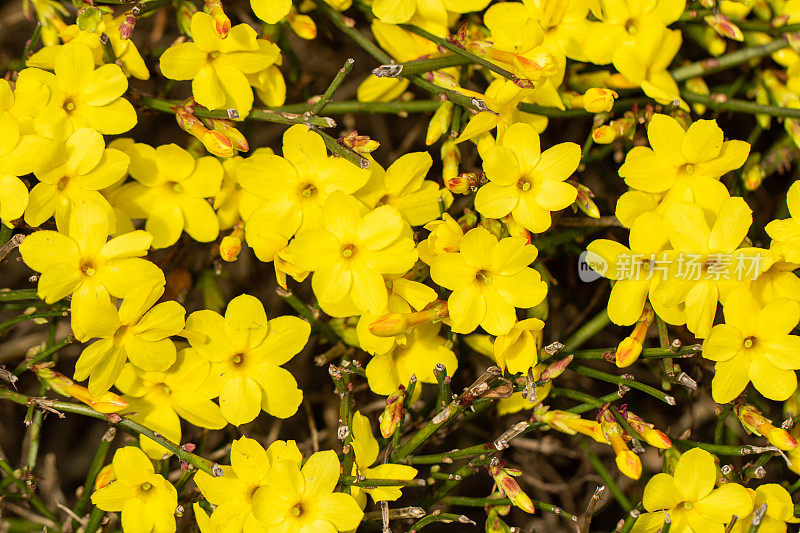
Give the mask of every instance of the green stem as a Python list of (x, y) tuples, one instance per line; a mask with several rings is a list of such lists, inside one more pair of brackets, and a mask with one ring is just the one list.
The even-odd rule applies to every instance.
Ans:
[(751, 447), (747, 445), (738, 446), (734, 445), (728, 445), (705, 443), (681, 439), (673, 439), (673, 443), (676, 443), (688, 448), (701, 448), (713, 454), (732, 456), (742, 456), (751, 454), (753, 451)]
[[(7, 244), (11, 237), (13, 233), (13, 228), (9, 227), (4, 224), (0, 223), (0, 250)], [(0, 254), (0, 261), (4, 257)], [(1, 296), (4, 293), (0, 293)]]
[(396, 486), (412, 487), (419, 486), (425, 486), (426, 484), (425, 479), (382, 479), (378, 478), (372, 479), (364, 479), (351, 476), (346, 476), (342, 475), (339, 479), (340, 483), (350, 486), (365, 487), (382, 487), (387, 486), (391, 487)]
[(458, 459), (469, 458), (475, 456), (484, 456), (495, 453), (500, 450), (492, 443), (486, 443), (473, 446), (454, 451), (428, 455), (410, 456), (405, 461), (406, 464), (434, 464), (449, 463)]
[[(659, 342), (661, 349), (670, 349), (670, 344), (668, 328), (666, 322), (660, 317), (656, 315), (656, 321), (659, 337)], [(664, 371), (669, 380), (674, 379), (674, 371), (673, 360), (671, 356), (676, 352), (670, 351), (670, 357), (664, 357), (663, 362)]]
[[(631, 531), (635, 523), (638, 519), (639, 515), (638, 513), (635, 514), (631, 512), (626, 518), (620, 533), (627, 533)], [(662, 532), (663, 533), (663, 529)]]
[(573, 351), (588, 341), (610, 324), (610, 319), (605, 308), (603, 310), (587, 322), (576, 331), (566, 340), (565, 345), (564, 352), (568, 353)]
[(465, 406), (461, 405), (456, 401), (449, 404), (438, 414), (433, 419), (429, 421), (399, 448), (394, 451), (391, 456), (392, 462), (401, 462), (409, 455), (426, 441), (439, 429), (459, 416), (465, 410)]
[[(209, 474), (213, 475), (212, 462), (182, 449), (179, 445), (172, 442), (148, 428), (131, 420), (123, 418), (119, 421), (115, 422), (105, 414), (96, 411), (88, 406), (71, 402), (47, 400), (45, 405), (57, 411), (83, 415), (108, 422), (108, 423), (139, 435), (144, 435), (169, 450), (177, 456), (179, 460), (187, 462)], [(0, 399), (5, 399), (26, 406), (37, 399), (8, 390), (0, 389)]]
[(91, 512), (87, 525), (83, 533), (95, 533), (99, 529), (100, 525), (105, 513), (103, 510), (98, 507), (94, 507)]
[(466, 517), (467, 516), (449, 513), (441, 513), (437, 514), (429, 514), (418, 521), (409, 529), (410, 533), (414, 533), (419, 530), (432, 523), (438, 522), (449, 523), (453, 522), (468, 523), (473, 523)]
[(503, 77), (512, 81), (516, 82), (520, 79), (509, 71), (458, 46), (445, 39), (439, 37), (430, 33), (423, 29), (410, 24), (400, 24), (399, 26), (408, 31), (435, 43), (439, 46), (467, 59), (472, 63), (480, 65)]
[(373, 70), (373, 74), (380, 77), (396, 77), (427, 73), (450, 67), (459, 66), (472, 63), (470, 59), (460, 55), (452, 54), (436, 57), (416, 60), (403, 63), (395, 64), (382, 65)]
[[(442, 104), (435, 100), (422, 100), (383, 102), (362, 102), (355, 100), (346, 100), (344, 101), (332, 101), (326, 105), (325, 110), (326, 114), (338, 115), (351, 113), (390, 114), (433, 112)], [(307, 104), (291, 104), (271, 109), (276, 112), (301, 113), (307, 108)]]
[[(488, 497), (484, 498), (453, 496), (446, 496), (440, 502), (444, 504), (457, 505), (468, 507), (505, 506), (514, 504), (509, 498), (496, 498)], [(559, 507), (549, 503), (538, 500), (533, 500), (535, 508), (558, 515), (569, 521), (577, 522), (578, 518), (576, 516), (566, 512)]]
[(8, 301), (31, 300), (40, 300), (36, 289), (22, 289), (20, 290), (16, 290), (0, 291), (0, 302)]
[(0, 323), (0, 333), (16, 324), (29, 320), (43, 318), (64, 317), (68, 315), (68, 310), (63, 310), (61, 311), (45, 311), (26, 315), (24, 314), (4, 322)]
[[(74, 514), (80, 518), (85, 512), (89, 505), (91, 493), (93, 492), (96, 479), (99, 473), (104, 466), (111, 445), (116, 435), (116, 429), (111, 427), (102, 436), (95, 453), (86, 478), (81, 496), (74, 509)], [(77, 522), (73, 517), (73, 526), (77, 527)]]
[(723, 55), (716, 58), (712, 58), (700, 61), (679, 67), (669, 72), (677, 83), (691, 78), (707, 76), (711, 74), (732, 68), (755, 59), (763, 57), (788, 47), (789, 45), (785, 39), (781, 38), (762, 45), (743, 48)]
[(589, 450), (588, 445), (584, 442), (580, 440), (579, 444), (586, 454), (593, 467), (597, 472), (625, 512), (630, 512), (633, 508), (632, 504), (618, 485), (597, 455)]
[(106, 63), (113, 64), (116, 62), (117, 58), (111, 43), (109, 36), (105, 33), (101, 33), (99, 40), (103, 51), (104, 57)]
[(610, 374), (584, 366), (571, 367), (576, 373), (605, 381), (619, 385), (625, 385), (631, 388), (634, 388), (651, 396), (660, 400), (669, 405), (675, 405), (675, 399), (671, 396), (653, 387), (641, 383), (637, 381)]
[(709, 108), (719, 111), (730, 111), (754, 114), (764, 114), (776, 117), (800, 119), (800, 109), (795, 108), (767, 105), (761, 105), (750, 101), (721, 98), (715, 98), (716, 95), (703, 95), (686, 91), (681, 91), (681, 95), (687, 102), (703, 104)]
[[(290, 125), (299, 124), (324, 128), (336, 126), (336, 122), (327, 117), (320, 117), (302, 114), (291, 113), (259, 108), (253, 108), (245, 119)], [(166, 113), (175, 114), (175, 107), (180, 106), (181, 100), (170, 100), (146, 96), (142, 96), (135, 102), (144, 107)], [(228, 120), (237, 117), (232, 117), (227, 109), (210, 110), (197, 106), (193, 106), (193, 115), (199, 118), (220, 119)]]
[(311, 324), (313, 328), (320, 332), (329, 342), (333, 343), (339, 340), (339, 337), (328, 323), (319, 319), (307, 305), (291, 292), (280, 290), (277, 294), (298, 313)]
[(47, 507), (41, 499), (30, 486), (18, 477), (11, 466), (4, 458), (0, 457), (0, 468), (8, 477), (12, 479), (14, 484), (25, 494), (26, 494), (31, 504), (43, 516), (56, 523), (58, 520), (57, 516), (51, 511)]
[(349, 58), (339, 70), (334, 78), (320, 99), (310, 109), (310, 113), (313, 115), (319, 115), (330, 102), (332, 98), (352, 69), (354, 62), (353, 58)]
[[(640, 359), (646, 359), (648, 358), (655, 359), (671, 357), (682, 357), (695, 355), (700, 353), (700, 349), (701, 345), (686, 346), (674, 351), (670, 348), (645, 348), (640, 355)], [(581, 350), (573, 352), (575, 359), (594, 360), (599, 359), (603, 359), (603, 354), (615, 351), (615, 347)]]
[(22, 374), (25, 371), (30, 369), (34, 365), (45, 359), (59, 350), (72, 343), (76, 340), (70, 335), (58, 343), (54, 344), (36, 355), (30, 359), (22, 362), (14, 369), (13, 373), (18, 376)]
[(438, 392), (436, 404), (436, 409), (443, 409), (446, 405), (452, 401), (452, 394), (451, 390), (450, 379), (447, 375), (445, 366), (442, 364), (435, 364), (433, 372), (438, 384)]
[[(33, 54), (33, 50), (37, 47), (41, 39), (42, 24), (38, 21), (35, 26), (31, 37), (26, 44), (23, 52), (22, 61), (23, 65), (26, 65), (28, 58)], [(0, 246), (4, 243), (0, 239)]]
[(173, 0), (142, 0), (138, 2), (137, 6), (139, 9), (139, 16), (140, 16), (160, 8), (169, 4)]
[(714, 440), (714, 444), (721, 444), (723, 436), (726, 421), (731, 413), (733, 408), (733, 403), (728, 403), (724, 407), (717, 420), (715, 425)]

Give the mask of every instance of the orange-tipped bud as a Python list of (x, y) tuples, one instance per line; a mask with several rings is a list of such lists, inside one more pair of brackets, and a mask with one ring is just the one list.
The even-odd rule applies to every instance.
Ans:
[(191, 20), (193, 16), (197, 11), (196, 5), (190, 0), (178, 0), (178, 4), (176, 12), (176, 19), (178, 28), (181, 34), (191, 37)]
[(619, 469), (623, 474), (632, 479), (638, 479), (641, 477), (642, 469), (641, 461), (637, 455), (628, 448), (622, 428), (614, 418), (612, 413), (607, 409), (603, 409), (600, 414), (600, 424), (603, 435), (608, 443), (611, 445), (616, 455), (616, 463)]
[(720, 35), (737, 41), (742, 42), (744, 38), (742, 31), (739, 27), (732, 23), (730, 19), (724, 15), (718, 13), (718, 14), (707, 16), (704, 19), (707, 24), (716, 32)]
[(477, 190), (481, 174), (477, 173), (463, 173), (457, 176), (452, 177), (445, 181), (445, 184), (448, 190), (455, 194), (467, 194)]
[(53, 370), (46, 365), (33, 365), (31, 369), (53, 390), (60, 395), (74, 398), (90, 406), (98, 412), (106, 414), (120, 411), (130, 405), (117, 394), (107, 391), (99, 396), (94, 396), (90, 394), (87, 388), (76, 384), (69, 378), (62, 374)]
[(610, 89), (602, 88), (589, 88), (580, 99), (581, 104), (586, 111), (592, 113), (597, 113), (608, 112), (612, 110), (615, 100), (619, 94)]
[(574, 205), (581, 211), (592, 218), (600, 218), (600, 214), (599, 209), (592, 199), (595, 196), (591, 190), (586, 186), (577, 182), (577, 181), (571, 179), (566, 181), (568, 183), (576, 188), (578, 193)]
[(228, 137), (221, 133), (216, 131), (207, 130), (202, 134), (197, 136), (197, 137), (209, 153), (224, 158), (233, 157), (235, 153), (231, 140)]
[(604, 144), (610, 144), (616, 140), (622, 135), (619, 129), (611, 125), (604, 125), (599, 126), (592, 131), (592, 138), (594, 143), (603, 145)]
[(510, 214), (502, 218), (503, 223), (506, 225), (506, 229), (508, 230), (509, 236), (516, 237), (520, 237), (524, 238), (527, 244), (531, 244), (532, 240), (530, 232), (518, 222), (515, 220), (511, 214)]
[(357, 131), (353, 130), (339, 140), (342, 144), (363, 155), (370, 153), (380, 147), (380, 143), (364, 135), (359, 135)]
[(235, 127), (233, 122), (231, 121), (219, 119), (207, 119), (213, 130), (222, 134), (229, 139), (232, 146), (236, 151), (245, 152), (249, 150), (249, 144), (243, 134)]
[(766, 437), (771, 444), (782, 450), (794, 450), (797, 446), (797, 441), (785, 430), (773, 425), (771, 420), (763, 416), (761, 412), (753, 406), (748, 404), (743, 404), (734, 408), (735, 412), (747, 432), (753, 434)]
[(533, 515), (535, 511), (532, 500), (522, 489), (512, 475), (519, 475), (518, 471), (504, 468), (502, 461), (497, 460), (493, 460), (488, 469), (490, 474), (493, 478), (500, 492), (510, 499), (515, 506)]
[(452, 75), (439, 71), (424, 73), (425, 80), (447, 89), (455, 90), (460, 88), (457, 81)]
[(287, 22), (294, 33), (299, 37), (305, 40), (312, 40), (316, 38), (317, 34), (317, 28), (312, 18), (306, 15), (298, 14), (296, 10), (292, 9), (286, 18)]
[(391, 337), (405, 333), (409, 329), (422, 324), (426, 323), (439, 321), (449, 316), (447, 302), (443, 301), (437, 300), (421, 311), (409, 313), (390, 313), (381, 317), (370, 325), (369, 329), (372, 334), (381, 337)]
[(214, 25), (215, 30), (222, 39), (225, 39), (230, 31), (231, 27), (231, 21), (224, 11), (221, 0), (205, 0), (205, 6), (209, 9)]
[(446, 184), (459, 177), (459, 167), (461, 159), (461, 153), (454, 139), (449, 138), (442, 143), (440, 153), (443, 165), (443, 179)]
[(232, 262), (237, 260), (242, 248), (242, 242), (245, 236), (243, 225), (240, 223), (235, 226), (233, 231), (230, 235), (223, 237), (223, 238), (220, 244), (220, 255), (223, 260), (227, 262)]
[(108, 464), (103, 467), (99, 472), (95, 480), (94, 487), (94, 491), (99, 490), (105, 487), (109, 484), (116, 479), (115, 473), (112, 464)]
[(573, 359), (574, 355), (572, 354), (562, 359), (557, 361), (546, 368), (540, 375), (540, 380), (550, 380), (554, 379), (562, 374), (566, 369)]
[(228, 137), (222, 133), (209, 130), (193, 113), (192, 103), (191, 99), (174, 108), (176, 120), (180, 128), (199, 140), (208, 151), (213, 154), (222, 157), (232, 157), (234, 153), (233, 145)]
[(632, 451), (626, 450), (617, 454), (615, 461), (620, 472), (632, 479), (637, 480), (641, 477), (642, 471), (642, 466), (640, 458)]
[(761, 156), (759, 152), (750, 156), (745, 163), (742, 170), (743, 180), (746, 189), (753, 191), (760, 187), (765, 177), (765, 172), (761, 164)]
[(391, 394), (386, 400), (386, 406), (379, 418), (379, 425), (382, 436), (388, 439), (394, 434), (402, 418), (402, 408), (406, 395), (406, 389), (401, 385), (398, 390)]
[(616, 364), (620, 369), (632, 365), (639, 357), (642, 350), (642, 346), (646, 336), (647, 330), (652, 323), (654, 318), (654, 312), (649, 306), (645, 306), (639, 319), (630, 336), (626, 338), (619, 344), (615, 353)]
[(668, 436), (659, 430), (654, 428), (654, 425), (646, 422), (636, 415), (631, 412), (626, 410), (623, 415), (632, 428), (650, 445), (662, 449), (668, 449), (672, 447), (672, 443)]
[(451, 123), (453, 109), (454, 103), (448, 100), (440, 105), (435, 112), (430, 121), (426, 135), (426, 145), (430, 145), (434, 143), (441, 137), (449, 132)]

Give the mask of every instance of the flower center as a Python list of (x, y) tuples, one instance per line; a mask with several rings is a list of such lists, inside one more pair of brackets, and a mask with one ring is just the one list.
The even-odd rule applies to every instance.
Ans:
[(63, 107), (64, 111), (68, 114), (71, 114), (76, 108), (76, 104), (70, 99), (66, 99), (64, 102)]
[(355, 246), (352, 244), (348, 244), (342, 248), (341, 253), (342, 257), (346, 258), (350, 258), (355, 254), (356, 250)]
[(304, 511), (302, 503), (298, 503), (292, 507), (291, 512), (293, 516), (297, 518), (301, 517), (304, 513)]
[(152, 485), (148, 482), (146, 482), (140, 485), (140, 489), (145, 492), (146, 492), (152, 489)]
[(83, 263), (80, 268), (82, 273), (86, 276), (90, 277), (96, 274), (96, 269), (92, 262), (86, 261), (88, 262)]
[(745, 338), (743, 343), (744, 347), (748, 349), (753, 347), (755, 344), (755, 338), (751, 336), (746, 338)]
[(184, 190), (181, 184), (177, 182), (168, 182), (167, 184), (170, 189), (174, 192), (178, 194), (182, 193)]
[(635, 20), (631, 18), (632, 19), (628, 19), (625, 23), (624, 26), (626, 30), (629, 34), (634, 35), (638, 32), (638, 28), (636, 26)]
[(238, 353), (234, 355), (232, 359), (232, 363), (237, 366), (243, 365), (244, 361), (244, 354), (242, 353)]
[(209, 61), (213, 61), (219, 58), (222, 52), (218, 51), (212, 51), (207, 54), (207, 60)]
[(316, 195), (317, 191), (316, 187), (312, 184), (307, 184), (302, 188), (301, 192), (301, 196), (304, 198), (310, 199)]
[(688, 501), (684, 503), (684, 505), (685, 509), (690, 510), (694, 507), (693, 506), (692, 502), (688, 502)]
[(519, 189), (524, 192), (528, 192), (531, 188), (531, 184), (529, 180), (527, 178), (523, 177), (518, 180), (517, 185), (518, 189)]
[(477, 272), (476, 276), (476, 280), (481, 282), (487, 285), (491, 285), (492, 281), (490, 273), (484, 270), (481, 270)]
[(692, 164), (688, 163), (683, 166), (683, 170), (685, 174), (689, 175), (693, 174), (694, 170), (694, 165)]

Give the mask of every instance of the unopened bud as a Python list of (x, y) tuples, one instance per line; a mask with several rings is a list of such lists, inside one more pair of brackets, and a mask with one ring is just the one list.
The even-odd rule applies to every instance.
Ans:
[(555, 362), (546, 368), (540, 375), (540, 380), (550, 380), (554, 379), (562, 374), (566, 369), (569, 364), (573, 359), (574, 355), (571, 354), (565, 358)]
[(368, 154), (380, 147), (380, 143), (364, 135), (359, 135), (357, 131), (353, 130), (340, 139), (340, 143), (361, 154)]
[(744, 185), (747, 190), (754, 191), (760, 187), (765, 177), (765, 172), (761, 164), (761, 153), (756, 153), (750, 155), (744, 165), (742, 171)]
[(390, 438), (396, 430), (402, 418), (402, 408), (406, 395), (406, 389), (401, 385), (398, 390), (391, 394), (386, 400), (386, 407), (379, 417), (379, 425), (381, 433), (384, 438)]
[(87, 388), (76, 384), (68, 377), (51, 369), (47, 364), (42, 365), (32, 365), (31, 370), (37, 374), (40, 379), (48, 384), (52, 390), (61, 395), (74, 398), (90, 406), (96, 411), (104, 414), (117, 412), (129, 406), (130, 405), (118, 395), (112, 392), (107, 391), (97, 397), (90, 394)]
[(228, 138), (234, 150), (242, 152), (245, 152), (249, 150), (249, 144), (243, 134), (235, 127), (233, 122), (231, 121), (220, 119), (207, 119), (214, 131), (221, 133)]
[(616, 92), (610, 89), (602, 88), (590, 88), (580, 97), (581, 104), (586, 111), (592, 113), (599, 113), (608, 112), (612, 110), (615, 100), (619, 96)]
[(440, 152), (443, 165), (443, 178), (445, 185), (454, 180), (460, 177), (458, 173), (461, 157), (460, 151), (454, 139), (448, 139), (442, 143)]
[(671, 441), (668, 436), (659, 430), (655, 429), (654, 425), (646, 422), (636, 415), (626, 409), (623, 414), (630, 426), (635, 431), (650, 445), (662, 449), (668, 449), (672, 447)]
[(108, 464), (101, 468), (95, 479), (94, 486), (95, 491), (99, 490), (109, 485), (112, 481), (116, 480), (114, 469), (112, 464)]
[(448, 190), (455, 194), (467, 194), (476, 191), (480, 180), (480, 173), (463, 173), (445, 181), (445, 184)]
[(317, 29), (316, 25), (311, 17), (296, 12), (296, 10), (292, 9), (285, 19), (294, 33), (299, 37), (306, 40), (312, 40), (316, 38), (317, 34)]
[(372, 334), (381, 337), (391, 337), (402, 334), (414, 327), (425, 323), (436, 322), (448, 317), (449, 315), (447, 302), (439, 300), (429, 305), (428, 308), (418, 312), (406, 313), (391, 313), (381, 317), (370, 325), (369, 329)]
[(426, 145), (430, 145), (436, 142), (442, 135), (446, 135), (449, 131), (452, 118), (453, 106), (455, 105), (449, 99), (441, 104), (434, 113), (430, 121), (426, 135)]
[(615, 358), (617, 367), (622, 368), (629, 366), (635, 362), (639, 357), (641, 353), (647, 330), (652, 323), (654, 318), (654, 311), (646, 305), (631, 335), (623, 340), (618, 346), (615, 354)]
[(220, 244), (220, 255), (223, 260), (227, 262), (231, 262), (236, 261), (242, 248), (242, 242), (245, 236), (243, 224), (239, 223), (234, 228), (233, 232), (223, 238)]
[(771, 420), (767, 418), (757, 409), (753, 406), (748, 404), (743, 404), (734, 408), (735, 412), (747, 432), (753, 434), (765, 437), (776, 447), (782, 450), (794, 450), (797, 446), (797, 441), (784, 429), (773, 425)]
[(640, 458), (632, 451), (627, 449), (617, 453), (615, 461), (619, 469), (623, 474), (632, 479), (637, 480), (641, 477), (642, 471), (642, 466)]
[(222, 39), (225, 39), (230, 31), (231, 27), (231, 21), (224, 11), (221, 0), (205, 0), (205, 6), (209, 9), (214, 25), (215, 30)]
[(577, 181), (571, 179), (566, 181), (568, 183), (576, 188), (578, 193), (574, 205), (582, 212), (592, 218), (600, 218), (600, 214), (599, 209), (592, 199), (595, 196), (591, 190), (586, 186), (577, 182)]
[(197, 8), (193, 1), (189, 0), (178, 0), (178, 3), (176, 11), (176, 20), (178, 28), (181, 34), (191, 37), (191, 20), (193, 16), (197, 11)]
[(127, 13), (123, 21), (119, 27), (119, 32), (121, 39), (126, 40), (130, 38), (134, 30), (137, 20), (137, 16), (132, 12)]
[(744, 38), (742, 31), (739, 27), (732, 23), (730, 19), (723, 14), (717, 13), (717, 14), (706, 16), (704, 19), (707, 24), (716, 32), (720, 35), (737, 41), (742, 42)]
[(527, 244), (531, 244), (532, 240), (530, 232), (512, 217), (514, 216), (510, 214), (502, 218), (502, 221), (505, 225), (509, 235), (513, 237), (520, 237), (524, 238)]
[(499, 490), (507, 497), (508, 497), (515, 506), (531, 514), (535, 514), (535, 510), (532, 500), (522, 489), (512, 475), (519, 475), (519, 471), (503, 468), (503, 461), (495, 461), (488, 468)]

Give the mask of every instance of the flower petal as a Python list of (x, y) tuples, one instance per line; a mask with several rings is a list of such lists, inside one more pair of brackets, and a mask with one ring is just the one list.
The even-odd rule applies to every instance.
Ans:
[(716, 467), (713, 456), (708, 452), (700, 448), (693, 448), (680, 456), (674, 475), (674, 483), (677, 490), (677, 495), (681, 501), (689, 501), (693, 502), (707, 496), (713, 490), (716, 480)]

